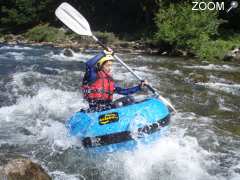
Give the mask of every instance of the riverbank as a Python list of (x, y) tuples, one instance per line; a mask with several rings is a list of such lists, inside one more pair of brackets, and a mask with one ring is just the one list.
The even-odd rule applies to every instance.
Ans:
[[(44, 25), (40, 25), (33, 28), (24, 33), (20, 34), (0, 34), (0, 43), (15, 45), (19, 44), (26, 45), (49, 45), (55, 47), (71, 49), (76, 52), (87, 52), (89, 49), (94, 50), (98, 50), (103, 49), (90, 37), (84, 36), (80, 36), (68, 30), (69, 29), (51, 27), (46, 24)], [(110, 32), (100, 32), (98, 31), (93, 33), (106, 45), (110, 47), (117, 52), (122, 53), (141, 54), (162, 55), (176, 57), (183, 56), (194, 57), (193, 53), (180, 49), (173, 48), (165, 44), (159, 44), (151, 40), (129, 40), (129, 38), (120, 38), (114, 34)]]
[[(55, 47), (66, 48), (72, 49), (73, 51), (77, 52), (81, 51), (82, 52), (86, 52), (90, 49), (95, 50), (99, 50), (103, 48), (100, 46), (92, 40), (88, 38), (72, 39), (66, 39), (60, 42), (52, 42), (44, 41), (38, 42), (30, 40), (29, 40), (22, 35), (18, 35), (8, 34), (3, 36), (0, 39), (0, 43), (2, 43), (12, 45), (19, 45), (17, 44), (26, 45), (37, 45), (41, 46), (42, 45), (47, 45)], [(158, 48), (156, 47), (150, 47), (150, 45), (145, 42), (141, 41), (128, 41), (120, 40), (118, 39), (117, 41), (113, 42), (107, 42), (108, 46), (120, 53), (145, 54), (167, 54), (167, 52), (160, 52)]]
[[(101, 39), (103, 39), (103, 43), (110, 47), (117, 52), (122, 53), (139, 54), (160, 55), (174, 57), (183, 57), (194, 58), (199, 61), (199, 58), (190, 51), (185, 50), (176, 48), (174, 49), (165, 45), (157, 45), (152, 42), (142, 41), (144, 40), (132, 41), (121, 40), (110, 33), (98, 33)], [(40, 46), (45, 45), (73, 50), (75, 52), (89, 52), (89, 49), (93, 51), (102, 49), (102, 47), (95, 42), (89, 37), (78, 37), (70, 35), (63, 38), (63, 39), (55, 41), (35, 41), (31, 39), (26, 38), (24, 34), (16, 35), (11, 34), (7, 34), (0, 37), (0, 43), (12, 45), (29, 45)], [(240, 47), (236, 47), (225, 54), (222, 59), (217, 60), (220, 61), (229, 61), (236, 62), (238, 65), (240, 62)], [(206, 61), (212, 61), (207, 59), (206, 59)]]

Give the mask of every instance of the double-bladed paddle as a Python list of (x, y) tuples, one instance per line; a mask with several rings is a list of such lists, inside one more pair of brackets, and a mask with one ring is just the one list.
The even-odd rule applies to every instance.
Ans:
[[(90, 36), (100, 45), (105, 49), (107, 50), (108, 49), (97, 37), (93, 35), (88, 22), (78, 11), (69, 4), (65, 2), (64, 2), (56, 9), (55, 13), (59, 20), (60, 20), (68, 27), (77, 34), (86, 36)], [(176, 112), (176, 111), (172, 104), (158, 93), (151, 85), (147, 84), (147, 88), (166, 104), (170, 109), (172, 111)], [(138, 80), (142, 81), (144, 80), (140, 77), (126, 64), (115, 54), (114, 53), (114, 58), (119, 62), (137, 78)]]

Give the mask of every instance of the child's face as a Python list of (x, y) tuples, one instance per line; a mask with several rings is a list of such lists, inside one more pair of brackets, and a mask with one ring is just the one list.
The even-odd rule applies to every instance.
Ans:
[(102, 67), (102, 70), (107, 73), (111, 73), (112, 67), (112, 61), (108, 61), (104, 63)]

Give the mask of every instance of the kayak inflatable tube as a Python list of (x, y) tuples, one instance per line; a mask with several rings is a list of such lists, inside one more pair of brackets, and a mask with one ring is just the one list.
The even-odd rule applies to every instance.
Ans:
[(111, 152), (121, 150), (130, 150), (137, 146), (139, 143), (144, 144), (148, 144), (160, 138), (168, 129), (170, 121), (170, 112), (166, 105), (160, 100), (156, 98), (149, 98), (144, 100), (133, 104), (99, 112), (91, 112), (81, 111), (77, 112), (67, 121), (66, 126), (68, 130), (70, 135), (78, 138), (86, 149), (92, 152), (102, 153), (103, 152)]

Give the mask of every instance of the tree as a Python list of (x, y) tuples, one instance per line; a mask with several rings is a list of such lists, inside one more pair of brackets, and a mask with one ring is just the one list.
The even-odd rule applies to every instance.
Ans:
[[(55, 18), (54, 17), (54, 11), (53, 4), (57, 4), (52, 0), (43, 0), (39, 1), (33, 0), (10, 0), (3, 2), (1, 5), (1, 16), (0, 21), (1, 27), (3, 27), (5, 31), (18, 32), (27, 29), (36, 25), (42, 22), (50, 21)], [(51, 16), (49, 16), (49, 12), (51, 12)]]
[(160, 8), (156, 16), (155, 22), (158, 28), (158, 30), (155, 37), (157, 41), (163, 41), (167, 42), (173, 46), (192, 48), (193, 42), (202, 40), (206, 41), (210, 38), (218, 34), (218, 28), (222, 21), (218, 19), (217, 13), (214, 11), (192, 11), (192, 6), (188, 3), (180, 3), (178, 4), (170, 4), (170, 6), (166, 8)]

